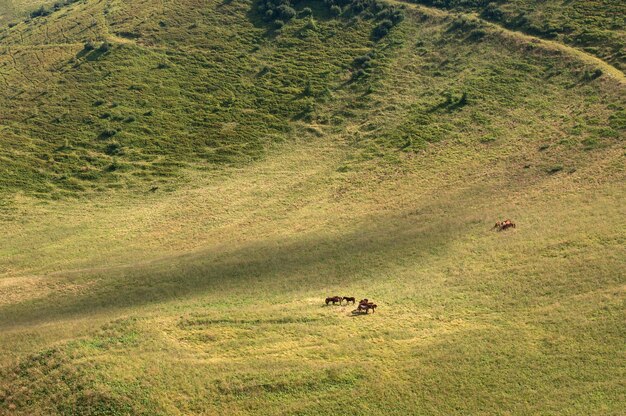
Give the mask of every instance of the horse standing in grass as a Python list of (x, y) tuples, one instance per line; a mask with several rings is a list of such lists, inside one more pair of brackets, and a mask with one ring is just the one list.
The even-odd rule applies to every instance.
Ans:
[(502, 231), (507, 229), (510, 228), (516, 228), (516, 224), (511, 221), (510, 219), (507, 219), (503, 221), (497, 221), (492, 229), (497, 229), (498, 231)]
[(332, 297), (327, 297), (325, 300), (326, 305), (328, 305), (332, 302), (333, 306), (334, 305), (337, 303), (341, 304), (342, 300), (342, 297), (338, 296), (334, 296)]
[(353, 304), (355, 304), (356, 300), (356, 298), (354, 297), (346, 297), (344, 296), (342, 300), (344, 300), (348, 303), (347, 304), (351, 302)]
[(368, 302), (370, 303), (360, 303), (357, 308), (357, 311), (362, 312), (364, 311), (366, 314), (369, 312), (370, 308), (374, 314), (376, 307), (377, 309), (377, 305), (372, 302)]

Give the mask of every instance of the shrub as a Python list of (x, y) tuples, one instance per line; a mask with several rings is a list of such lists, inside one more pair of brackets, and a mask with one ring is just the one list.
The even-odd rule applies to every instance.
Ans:
[(298, 13), (298, 17), (300, 18), (304, 18), (312, 15), (312, 9), (309, 7), (305, 7)]
[(377, 13), (376, 18), (379, 19), (386, 19), (391, 20), (394, 25), (396, 25), (401, 22), (404, 18), (404, 13), (400, 10), (393, 7), (388, 7)]
[(120, 167), (120, 166), (116, 159), (113, 159), (112, 163), (106, 168), (106, 171), (111, 172), (118, 170)]
[(356, 70), (358, 71), (353, 72), (352, 77), (353, 81), (354, 80), (364, 77), (366, 74), (365, 70), (361, 69)]
[(289, 21), (290, 20), (296, 16), (296, 10), (291, 7), (287, 5), (283, 4), (283, 5), (278, 6), (277, 11), (281, 19), (285, 21)]
[(30, 17), (33, 18), (34, 18), (42, 16), (46, 16), (52, 13), (43, 6), (42, 6), (30, 13)]
[(587, 70), (584, 72), (583, 76), (583, 80), (586, 81), (591, 81), (596, 79), (603, 75), (603, 71), (598, 68), (591, 72)]
[(551, 167), (546, 171), (550, 174), (555, 174), (563, 170), (565, 168), (561, 165), (556, 165)]
[(310, 80), (307, 80), (303, 91), (303, 95), (308, 96), (312, 95), (312, 86)]
[(354, 59), (353, 64), (354, 67), (361, 68), (371, 67), (371, 62), (373, 57), (371, 51), (370, 53), (358, 57)]
[(479, 28), (479, 23), (477, 20), (463, 16), (456, 18), (449, 26), (447, 30), (449, 32), (459, 31), (464, 32), (468, 32), (475, 29)]
[(393, 24), (390, 20), (386, 19), (383, 19), (373, 30), (373, 36), (375, 40), (377, 40), (381, 39), (388, 34), (391, 29), (394, 25)]
[(117, 130), (113, 129), (106, 129), (100, 134), (100, 138), (105, 139), (115, 136), (118, 133)]
[(501, 21), (503, 18), (503, 12), (498, 8), (498, 4), (494, 3), (489, 3), (481, 13), (480, 16), (488, 20)]
[(331, 15), (336, 16), (337, 16), (341, 15), (342, 11), (341, 7), (337, 5), (334, 5), (330, 7), (330, 11)]
[(485, 37), (487, 34), (486, 30), (480, 29), (476, 29), (472, 31), (471, 30), (470, 34), (467, 39), (471, 41), (478, 41)]
[(100, 46), (98, 49), (99, 52), (104, 53), (110, 50), (110, 44), (107, 42), (109, 41), (104, 41)]
[(105, 149), (105, 153), (112, 156), (117, 155), (122, 153), (122, 145), (116, 142), (112, 142), (107, 145)]
[(467, 93), (465, 92), (463, 92), (462, 95), (457, 103), (457, 106), (465, 106), (467, 103)]

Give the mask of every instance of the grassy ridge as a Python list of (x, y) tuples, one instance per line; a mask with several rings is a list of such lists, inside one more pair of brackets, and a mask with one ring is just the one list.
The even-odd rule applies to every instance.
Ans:
[[(478, 20), (461, 21), (445, 12), (407, 8), (405, 20), (380, 41), (372, 41), (373, 20), (323, 19), (291, 21), (277, 33), (249, 15), (252, 5), (236, 2), (199, 7), (163, 7), (147, 2), (76, 3), (64, 11), (4, 33), (7, 66), (2, 73), (21, 81), (3, 100), (14, 105), (1, 140), (6, 184), (25, 193), (3, 192), (0, 247), (0, 414), (321, 414), (341, 404), (352, 414), (620, 414), (623, 407), (624, 254), (624, 86), (617, 77), (593, 76), (596, 67), (573, 56), (510, 36)], [(322, 298), (332, 294), (368, 297), (380, 305), (374, 316), (352, 316), (352, 307), (325, 307)], [(513, 232), (489, 231), (495, 220), (509, 217), (519, 224)], [(77, 44), (40, 41), (46, 33), (70, 34)], [(80, 178), (86, 157), (102, 177)], [(36, 86), (50, 79), (66, 79), (41, 96)], [(50, 152), (56, 163), (33, 168), (40, 153)], [(59, 71), (26, 65), (35, 55)], [(120, 143), (121, 153), (108, 156), (104, 144)], [(109, 127), (117, 132), (109, 138), (93, 138)], [(62, 110), (63, 123), (45, 123)], [(91, 38), (96, 49), (82, 52)], [(108, 192), (81, 192), (109, 186)], [(158, 182), (158, 174), (178, 176)], [(105, 39), (111, 48), (97, 53)]]
[(462, 1), (456, 0), (412, 0), (412, 2), (450, 9), (475, 11), (483, 18), (496, 22), (508, 28), (550, 39), (557, 39), (562, 42), (578, 47), (605, 60), (623, 71), (626, 66), (626, 57), (624, 53), (626, 45), (625, 19), (626, 13), (626, 5), (619, 0), (579, 1), (567, 1), (555, 0), (538, 2), (523, 0), (500, 1), (494, 2), (479, 0)]

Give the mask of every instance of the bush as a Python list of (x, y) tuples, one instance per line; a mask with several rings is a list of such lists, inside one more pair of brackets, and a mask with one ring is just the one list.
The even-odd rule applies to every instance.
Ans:
[(34, 18), (42, 16), (46, 16), (52, 13), (43, 6), (41, 6), (41, 7), (30, 13), (30, 17), (33, 18)]
[(334, 5), (330, 7), (330, 11), (331, 15), (336, 16), (337, 16), (341, 15), (342, 11), (341, 7), (336, 5)]
[(393, 24), (390, 20), (386, 19), (383, 19), (373, 30), (373, 35), (374, 39), (378, 40), (386, 36), (394, 25)]
[(279, 15), (284, 21), (288, 21), (295, 17), (296, 15), (296, 10), (291, 7), (287, 5), (283, 4), (283, 5), (278, 6), (277, 11)]
[(371, 62), (373, 58), (373, 55), (370, 51), (370, 53), (358, 57), (354, 59), (353, 64), (354, 67), (361, 68), (366, 68), (371, 66)]
[(586, 81), (591, 81), (596, 79), (603, 75), (603, 71), (598, 68), (593, 71), (585, 70), (584, 74), (583, 75), (583, 80)]
[(312, 9), (309, 7), (305, 7), (298, 13), (298, 17), (300, 18), (304, 18), (312, 15)]
[(377, 13), (376, 18), (379, 19), (386, 19), (391, 20), (394, 25), (399, 24), (404, 18), (404, 13), (400, 10), (393, 7), (388, 7)]
[(498, 4), (494, 3), (489, 3), (486, 7), (481, 13), (480, 16), (488, 20), (499, 21), (503, 20), (503, 12), (498, 8)]
[(109, 41), (104, 41), (100, 46), (98, 49), (99, 52), (104, 53), (110, 50), (110, 44), (107, 42)]
[(84, 45), (84, 46), (83, 50), (87, 52), (91, 51), (95, 49), (95, 46), (93, 42), (91, 41), (87, 41)]
[(117, 130), (113, 129), (106, 129), (108, 130), (104, 130), (100, 135), (100, 138), (105, 139), (115, 136), (118, 133)]
[(122, 152), (122, 145), (116, 142), (112, 142), (107, 145), (105, 151), (106, 154), (111, 156), (121, 154)]
[(279, 19), (278, 19), (274, 21), (274, 24), (277, 29), (281, 29), (285, 24), (285, 22)]
[(364, 77), (366, 74), (365, 70), (361, 69), (359, 69), (352, 74), (352, 79), (355, 80)]
[(547, 173), (551, 174), (555, 174), (562, 171), (565, 168), (561, 165), (556, 165), (547, 169)]

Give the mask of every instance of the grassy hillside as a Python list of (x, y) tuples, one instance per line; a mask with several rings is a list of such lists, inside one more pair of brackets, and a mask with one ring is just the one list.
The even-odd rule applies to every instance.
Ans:
[[(3, 146), (6, 174), (2, 176), (5, 187), (48, 193), (100, 189), (145, 181), (149, 183), (174, 174), (179, 167), (194, 163), (201, 168), (217, 164), (244, 162), (258, 158), (269, 144), (283, 140), (290, 135), (292, 121), (306, 117), (317, 101), (323, 101), (337, 85), (347, 80), (351, 60), (370, 49), (371, 20), (348, 21), (324, 18), (319, 23), (309, 18), (296, 19), (284, 29), (284, 35), (271, 24), (263, 21), (248, 3), (183, 2), (175, 12), (163, 7), (160, 1), (133, 4), (122, 2), (89, 2), (72, 4), (55, 13), (9, 29), (1, 35), (4, 52), (0, 58), (6, 90), (0, 99), (9, 111), (3, 120), (7, 145)], [(35, 71), (29, 67), (33, 60), (40, 63)]]
[(626, 67), (626, 4), (619, 0), (599, 0), (595, 1), (583, 0), (550, 0), (546, 1), (514, 0), (487, 1), (483, 0), (411, 0), (414, 2), (448, 9), (473, 11), (479, 13), (481, 17), (502, 25), (507, 28), (550, 39), (556, 39), (582, 49), (607, 61), (623, 71)]
[[(87, 1), (17, 25), (0, 33), (0, 73), (6, 88), (1, 89), (0, 182), (0, 415), (317, 414), (332, 411), (355, 414), (621, 414), (624, 402), (625, 197), (625, 82), (621, 73), (579, 50), (508, 31), (477, 18), (419, 6), (406, 6), (403, 19), (381, 37), (378, 31), (388, 12), (342, 8), (340, 16), (316, 2), (293, 4), (295, 10), (313, 9), (281, 27), (255, 3), (210, 1)], [(374, 315), (352, 315), (353, 306), (324, 306), (324, 297), (336, 294), (374, 299), (380, 307)], [(511, 232), (490, 231), (494, 221), (509, 217), (518, 224)]]
[[(48, 0), (0, 0), (0, 26), (3, 27), (7, 25), (14, 25), (19, 21), (30, 17), (31, 13), (38, 14), (38, 12), (43, 5), (44, 10), (51, 10), (55, 4), (61, 5), (65, 1), (59, 1), (55, 2)], [(68, 0), (69, 3), (72, 0)]]

